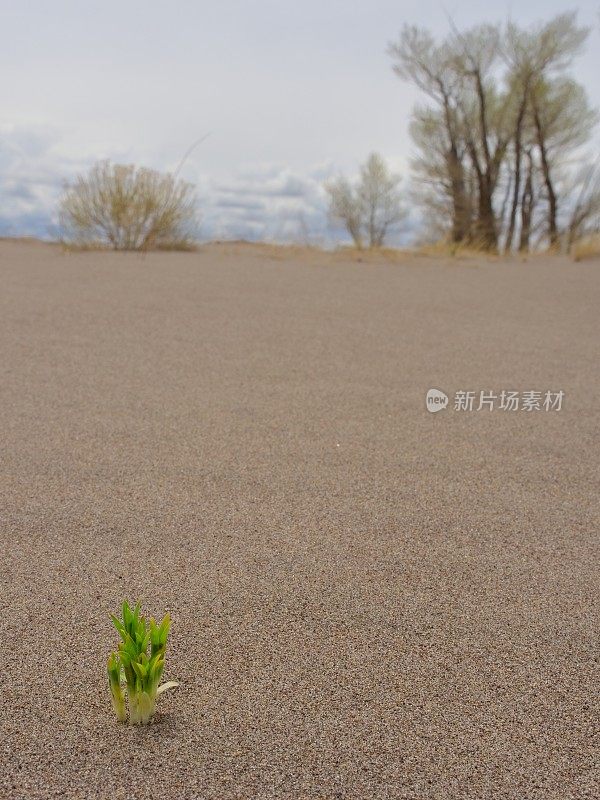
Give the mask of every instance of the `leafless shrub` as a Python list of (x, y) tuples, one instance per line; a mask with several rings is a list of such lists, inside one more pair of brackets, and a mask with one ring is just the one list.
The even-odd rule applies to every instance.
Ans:
[(194, 243), (195, 199), (191, 185), (170, 175), (131, 165), (119, 165), (104, 161), (96, 164), (87, 175), (79, 175), (72, 184), (66, 186), (60, 205), (59, 215), (64, 241), (71, 246), (88, 248), (97, 246), (116, 250), (191, 249)]
[(374, 153), (361, 168), (360, 179), (355, 187), (346, 178), (341, 177), (327, 184), (325, 188), (330, 198), (330, 214), (332, 218), (343, 223), (357, 248), (361, 249), (365, 243), (371, 248), (382, 247), (389, 229), (398, 225), (407, 214), (402, 206), (398, 186), (400, 178), (389, 173), (386, 164), (380, 156)]

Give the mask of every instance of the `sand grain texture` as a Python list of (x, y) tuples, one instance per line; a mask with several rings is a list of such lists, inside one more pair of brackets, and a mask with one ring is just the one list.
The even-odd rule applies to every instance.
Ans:
[[(600, 616), (598, 550), (600, 270), (597, 263), (409, 260), (405, 263), (361, 263), (327, 255), (272, 257), (263, 248), (209, 247), (196, 254), (63, 254), (57, 248), (0, 242), (1, 614), (0, 798), (256, 799), (579, 800), (600, 797)], [(141, 599), (148, 614), (170, 610), (174, 621), (166, 677), (180, 679), (180, 689), (163, 697), (155, 724), (141, 731), (114, 722), (103, 670), (116, 638), (107, 619), (124, 598)], [(555, 414), (425, 412), (424, 395), (431, 386), (443, 389), (564, 389), (565, 409)]]

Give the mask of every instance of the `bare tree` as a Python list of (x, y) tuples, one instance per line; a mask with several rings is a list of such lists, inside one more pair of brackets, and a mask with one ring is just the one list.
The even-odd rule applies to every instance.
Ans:
[[(444, 181), (452, 196), (452, 214), (451, 237), (456, 242), (476, 239), (487, 248), (496, 249), (498, 237), (494, 204), (494, 197), (511, 131), (506, 121), (511, 99), (497, 89), (495, 75), (500, 53), (500, 30), (498, 26), (482, 25), (463, 33), (456, 30), (439, 46), (424, 29), (405, 26), (397, 43), (390, 45), (389, 51), (394, 61), (394, 70), (399, 76), (412, 81), (434, 101), (437, 107), (444, 150)], [(475, 209), (469, 196), (468, 185), (474, 179), (477, 191)], [(417, 124), (412, 130), (420, 133), (422, 146), (424, 127)], [(430, 159), (425, 153), (425, 164)]]
[[(437, 44), (429, 32), (421, 28), (405, 25), (397, 42), (389, 44), (388, 51), (393, 60), (393, 69), (398, 76), (412, 82), (434, 101), (438, 109), (437, 114), (429, 109), (430, 114), (417, 110), (413, 123), (413, 133), (421, 152), (420, 161), (421, 173), (428, 182), (435, 173), (444, 180), (444, 193), (449, 197), (452, 217), (451, 226), (451, 237), (454, 242), (460, 242), (468, 237), (470, 229), (470, 206), (466, 193), (464, 157), (464, 136), (459, 104), (461, 89), (461, 81), (454, 64), (454, 54), (448, 43)], [(433, 166), (429, 160), (430, 146), (435, 140), (435, 153)]]
[(511, 113), (514, 108), (514, 100), (512, 91), (502, 92), (498, 87), (496, 77), (501, 45), (501, 31), (498, 25), (480, 25), (464, 33), (454, 29), (451, 39), (456, 54), (454, 62), (456, 70), (463, 79), (463, 98), (461, 104), (466, 145), (477, 181), (478, 203), (474, 235), (477, 242), (487, 249), (496, 250), (498, 245), (498, 232), (494, 199), (503, 163), (512, 132)]
[(80, 175), (73, 184), (67, 186), (60, 203), (60, 220), (65, 240), (78, 245), (93, 246), (106, 246), (116, 250), (140, 250), (165, 247), (185, 249), (192, 245), (195, 201), (191, 185), (170, 175), (163, 175), (153, 170), (126, 165), (118, 165), (105, 161), (95, 165), (87, 175)]
[(439, 109), (423, 106), (416, 106), (410, 125), (411, 137), (417, 148), (417, 153), (411, 160), (412, 171), (416, 180), (411, 192), (411, 199), (423, 208), (428, 233), (437, 239), (446, 238), (455, 243), (468, 241), (471, 230), (474, 204), (470, 171), (465, 161), (465, 146), (461, 137), (457, 137), (454, 147), (449, 151), (447, 144), (444, 117)]
[(573, 166), (577, 152), (587, 141), (597, 120), (597, 113), (589, 106), (584, 89), (571, 79), (558, 78), (553, 81), (540, 80), (532, 91), (531, 110), (547, 203), (547, 234), (551, 248), (558, 248), (560, 237), (560, 175)]
[(600, 160), (591, 166), (587, 164), (579, 170), (573, 181), (574, 197), (571, 203), (571, 208), (566, 227), (566, 245), (569, 252), (577, 241), (589, 235), (596, 234), (600, 231)]
[(342, 222), (358, 248), (363, 248), (365, 241), (370, 248), (377, 248), (382, 246), (390, 229), (398, 225), (406, 215), (401, 203), (398, 187), (401, 178), (390, 173), (383, 159), (373, 152), (361, 168), (359, 181), (355, 186), (342, 177), (327, 184), (325, 188), (330, 198), (330, 214), (332, 218)]
[[(513, 136), (514, 164), (513, 197), (506, 243), (507, 250), (511, 248), (514, 236), (521, 189), (521, 164), (527, 148), (530, 169), (532, 146), (523, 140), (527, 126), (531, 126), (530, 116), (532, 112), (535, 125), (536, 107), (539, 103), (540, 86), (569, 67), (575, 56), (579, 53), (588, 33), (586, 28), (577, 27), (575, 13), (566, 13), (557, 16), (545, 23), (524, 31), (512, 22), (508, 23), (503, 39), (503, 54), (509, 69), (508, 79), (516, 100)], [(550, 239), (553, 244), (557, 237), (556, 222), (556, 198), (552, 188), (547, 185), (551, 210)], [(525, 180), (530, 184), (531, 168)], [(544, 155), (542, 151), (542, 168), (544, 168)], [(526, 191), (528, 201), (533, 199)], [(520, 250), (524, 243), (521, 236)], [(537, 141), (539, 147), (540, 141), (538, 133)]]
[(447, 222), (441, 226), (455, 242), (474, 242), (494, 251), (501, 241), (510, 250), (520, 227), (519, 248), (528, 248), (538, 207), (546, 201), (548, 238), (552, 246), (559, 240), (559, 177), (564, 166), (589, 136), (595, 120), (581, 88), (564, 74), (581, 48), (588, 31), (576, 25), (576, 15), (569, 12), (525, 31), (511, 22), (505, 26), (481, 25), (463, 32), (453, 26), (450, 35), (439, 45), (426, 30), (404, 26), (398, 42), (389, 47), (395, 72), (421, 89), (435, 105), (415, 108), (410, 132), (420, 154), (412, 163), (415, 176), (424, 190), (420, 199), (429, 219), (433, 210), (437, 228), (442, 214)]
[(362, 214), (358, 197), (354, 188), (346, 178), (340, 177), (328, 183), (325, 187), (330, 199), (330, 217), (337, 221), (342, 222), (357, 248), (362, 249), (363, 245)]
[(531, 86), (540, 69), (536, 59), (535, 49), (536, 37), (529, 32), (521, 29), (510, 21), (507, 27), (503, 50), (509, 69), (508, 79), (515, 104), (512, 141), (513, 159), (510, 180), (512, 199), (504, 248), (510, 251), (514, 240), (519, 205), (525, 200), (527, 204), (526, 208), (522, 207), (522, 223), (526, 225), (525, 236), (521, 236), (520, 250), (525, 249), (525, 243), (529, 241), (531, 216), (533, 210), (532, 157), (529, 149), (529, 169), (526, 180), (526, 185), (522, 193), (521, 178), (521, 168), (524, 152), (524, 134), (527, 123), (527, 111), (529, 106)]

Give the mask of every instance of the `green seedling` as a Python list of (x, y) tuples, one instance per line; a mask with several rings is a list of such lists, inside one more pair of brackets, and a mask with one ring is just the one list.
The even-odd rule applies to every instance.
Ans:
[(148, 622), (141, 616), (139, 602), (132, 611), (125, 600), (122, 609), (122, 621), (111, 615), (112, 621), (121, 638), (117, 652), (113, 652), (108, 659), (108, 675), (113, 707), (119, 721), (127, 721), (127, 710), (123, 687), (126, 687), (129, 709), (129, 724), (148, 724), (155, 712), (156, 698), (164, 691), (179, 685), (177, 681), (160, 682), (163, 673), (167, 638), (170, 625), (170, 617), (167, 613), (159, 626), (152, 617)]

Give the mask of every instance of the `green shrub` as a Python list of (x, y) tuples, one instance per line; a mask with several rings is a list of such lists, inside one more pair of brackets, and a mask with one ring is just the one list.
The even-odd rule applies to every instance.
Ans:
[(123, 687), (126, 687), (129, 710), (129, 724), (147, 724), (151, 719), (155, 711), (156, 699), (163, 691), (179, 685), (177, 681), (169, 681), (159, 686), (163, 674), (167, 639), (170, 626), (170, 617), (167, 613), (159, 626), (152, 617), (148, 622), (141, 616), (139, 602), (132, 611), (126, 600), (122, 608), (122, 621), (111, 615), (112, 621), (121, 638), (117, 652), (112, 652), (108, 660), (108, 675), (113, 707), (119, 721), (123, 722), (127, 721), (127, 705)]

